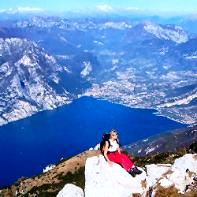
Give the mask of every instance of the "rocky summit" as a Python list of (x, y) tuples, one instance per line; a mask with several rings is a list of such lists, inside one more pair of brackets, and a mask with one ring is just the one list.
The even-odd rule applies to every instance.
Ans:
[(136, 166), (143, 171), (142, 174), (133, 177), (125, 171), (122, 167), (115, 163), (110, 167), (101, 154), (95, 150), (91, 150), (87, 151), (68, 159), (60, 161), (58, 164), (50, 166), (44, 169), (43, 173), (30, 178), (23, 177), (14, 184), (8, 187), (6, 187), (0, 190), (0, 196), (5, 197), (11, 197), (16, 196), (20, 197), (27, 196), (31, 197), (35, 196), (68, 197), (84, 197), (84, 195), (88, 197), (96, 197), (100, 196), (109, 197), (126, 197), (139, 196), (164, 197), (168, 196), (183, 197), (183, 196), (190, 197), (195, 197), (197, 193), (197, 163), (196, 144), (193, 144), (193, 149), (194, 153), (188, 153), (183, 149), (172, 153), (158, 154), (154, 156), (137, 158), (137, 157), (132, 158)]
[(146, 165), (144, 169), (142, 174), (133, 177), (129, 174), (121, 167), (117, 164), (114, 163), (112, 167), (109, 166), (102, 155), (92, 157), (87, 159), (85, 169), (85, 188), (84, 193), (76, 186), (67, 184), (59, 193), (56, 197), (84, 197), (82, 196), (91, 197), (101, 197), (99, 196), (108, 197), (126, 197), (139, 196), (143, 197), (150, 196), (154, 197), (163, 196), (168, 196), (169, 189), (171, 192), (171, 197), (174, 191), (174, 196), (181, 196), (197, 195), (197, 154), (187, 154), (182, 157), (175, 160), (174, 164), (156, 164)]

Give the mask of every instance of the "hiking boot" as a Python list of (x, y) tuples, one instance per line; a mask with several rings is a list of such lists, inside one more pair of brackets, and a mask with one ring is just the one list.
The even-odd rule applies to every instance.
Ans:
[(137, 174), (141, 174), (143, 172), (140, 170), (135, 166), (133, 169), (134, 173)]
[(133, 177), (137, 176), (136, 175), (133, 168), (132, 168), (127, 172)]

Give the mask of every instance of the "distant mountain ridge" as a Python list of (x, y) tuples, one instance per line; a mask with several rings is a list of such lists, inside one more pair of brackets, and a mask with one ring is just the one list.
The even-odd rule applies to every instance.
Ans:
[(145, 156), (150, 156), (156, 154), (158, 154), (164, 152), (174, 152), (182, 148), (187, 148), (187, 150), (192, 143), (197, 143), (197, 126), (193, 126), (195, 127), (191, 127), (180, 129), (175, 130), (168, 132), (164, 132), (160, 134), (153, 136), (146, 138), (148, 139), (141, 140), (129, 145), (124, 146), (124, 150), (125, 150), (130, 154), (136, 156), (144, 157)]
[[(184, 30), (180, 25), (159, 24), (149, 21), (144, 22), (121, 18), (111, 18), (107, 19), (101, 18), (77, 18), (69, 19), (58, 17), (34, 17), (27, 19), (19, 19), (5, 23), (1, 20), (0, 27), (1, 47), (10, 40), (8, 47), (16, 45), (14, 39), (21, 39), (17, 46), (11, 52), (13, 56), (7, 55), (2, 51), (4, 57), (0, 56), (1, 66), (3, 70), (5, 63), (11, 61), (11, 56), (14, 66), (14, 58), (22, 57), (27, 43), (33, 43), (32, 48), (36, 46), (37, 50), (32, 50), (32, 56), (21, 60), (41, 63), (46, 76), (48, 75), (47, 67), (49, 67), (50, 85), (52, 93), (58, 101), (59, 97), (59, 88), (61, 93), (64, 89), (69, 98), (63, 101), (59, 101), (50, 108), (53, 108), (71, 101), (76, 98), (83, 96), (91, 96), (135, 108), (147, 108), (156, 109), (159, 115), (163, 115), (185, 124), (196, 125), (196, 114), (197, 82), (196, 75), (197, 53), (196, 44), (197, 36)], [(10, 119), (10, 121), (19, 119), (37, 112), (38, 110), (33, 108), (25, 116), (25, 112), (18, 112), (23, 114)], [(8, 118), (5, 115), (1, 117), (1, 124), (6, 123)], [(42, 52), (38, 53), (44, 50), (50, 59), (44, 58)], [(5, 108), (1, 108), (2, 114), (8, 113)], [(5, 94), (1, 94), (0, 99), (4, 100)], [(20, 77), (24, 78), (26, 77), (21, 75), (27, 71), (22, 71)], [(49, 109), (41, 106), (39, 110)], [(10, 103), (10, 112), (13, 110)], [(6, 76), (0, 80), (6, 80)]]

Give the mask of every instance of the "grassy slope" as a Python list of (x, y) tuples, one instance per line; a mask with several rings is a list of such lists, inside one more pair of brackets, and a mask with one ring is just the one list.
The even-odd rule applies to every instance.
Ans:
[[(85, 181), (84, 169), (86, 159), (89, 157), (99, 155), (99, 151), (86, 151), (67, 160), (64, 160), (57, 164), (55, 168), (47, 172), (31, 178), (23, 178), (19, 179), (16, 183), (9, 187), (5, 188), (1, 191), (0, 196), (5, 197), (11, 197), (15, 195), (16, 191), (20, 191), (17, 196), (36, 196), (43, 197), (48, 196), (46, 197), (55, 196), (63, 188), (66, 183), (72, 183), (84, 189)], [(132, 160), (135, 161), (135, 164), (142, 167), (148, 164), (157, 163), (173, 163), (175, 159), (182, 156), (188, 152), (196, 152), (197, 145), (196, 143), (194, 147), (193, 145), (193, 150), (188, 150), (190, 149), (183, 148), (174, 152), (169, 152), (161, 153), (149, 156), (141, 157), (132, 157)], [(177, 197), (182, 195), (178, 195), (176, 189), (171, 190), (165, 192), (173, 191), (173, 195), (169, 194), (169, 196), (173, 197)], [(159, 188), (158, 192), (164, 193), (163, 188)], [(193, 196), (193, 194), (188, 194), (188, 197)]]

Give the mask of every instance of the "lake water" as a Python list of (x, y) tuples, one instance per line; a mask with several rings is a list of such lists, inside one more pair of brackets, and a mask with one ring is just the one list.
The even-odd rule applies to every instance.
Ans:
[(181, 124), (164, 117), (154, 115), (155, 110), (141, 109), (134, 109), (111, 103), (108, 102), (87, 97), (83, 97), (68, 105), (63, 106), (51, 111), (44, 111), (25, 119), (14, 122), (0, 127), (0, 161), (1, 165), (0, 172), (0, 186), (10, 184), (17, 180), (20, 176), (32, 176), (40, 173), (44, 167), (51, 163), (56, 163), (63, 157), (68, 157), (81, 152), (95, 145), (100, 142), (102, 134), (114, 128), (118, 131), (120, 140), (122, 145), (128, 144), (155, 134), (177, 128), (185, 127), (186, 125)]

